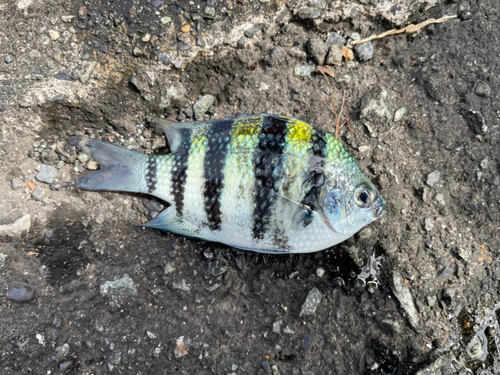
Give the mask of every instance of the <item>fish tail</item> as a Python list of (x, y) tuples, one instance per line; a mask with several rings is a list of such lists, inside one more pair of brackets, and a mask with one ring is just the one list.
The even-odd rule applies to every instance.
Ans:
[(88, 190), (111, 191), (121, 191), (143, 193), (150, 192), (149, 165), (154, 162), (154, 156), (147, 155), (134, 151), (125, 149), (109, 143), (81, 136), (73, 136), (67, 142), (79, 148), (100, 164), (100, 169), (85, 176), (75, 181), (75, 186), (81, 189)]

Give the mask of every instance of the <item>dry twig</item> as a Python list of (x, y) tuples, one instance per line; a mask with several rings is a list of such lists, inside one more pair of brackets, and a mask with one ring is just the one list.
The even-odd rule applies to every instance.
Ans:
[(378, 35), (371, 36), (367, 38), (357, 41), (351, 42), (352, 46), (353, 45), (361, 44), (375, 39), (380, 39), (385, 37), (389, 35), (393, 35), (402, 33), (413, 34), (418, 31), (422, 28), (430, 24), (442, 23), (444, 21), (448, 19), (455, 18), (458, 16), (454, 15), (452, 16), (446, 16), (439, 19), (429, 19), (423, 22), (416, 25), (411, 24), (401, 29), (394, 29)]
[(349, 116), (345, 121), (340, 124), (342, 113), (344, 108), (345, 100), (345, 91), (343, 91), (343, 98), (341, 107), (339, 113), (337, 113), (333, 91), (333, 89), (327, 76), (328, 75), (334, 79), (334, 72), (330, 66), (325, 66), (323, 67), (319, 67), (315, 70), (322, 74), (327, 82), (328, 86), (329, 86), (331, 95), (331, 99), (320, 99), (323, 101), (327, 101), (331, 102), (331, 107), (327, 106), (330, 111), (334, 114), (335, 118), (335, 138), (338, 139), (340, 131), (345, 124), (356, 136), (359, 140), (359, 136), (356, 133), (350, 126), (349, 121)]

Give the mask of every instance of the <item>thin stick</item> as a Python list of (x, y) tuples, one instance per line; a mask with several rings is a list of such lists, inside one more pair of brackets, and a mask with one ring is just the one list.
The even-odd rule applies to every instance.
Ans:
[(393, 35), (403, 33), (412, 34), (418, 31), (422, 28), (430, 24), (434, 24), (441, 23), (448, 19), (455, 18), (458, 16), (454, 15), (452, 16), (446, 16), (439, 19), (429, 19), (423, 22), (416, 25), (412, 24), (407, 26), (402, 29), (394, 29), (383, 33), (378, 35), (371, 36), (367, 38), (360, 40), (351, 42), (352, 45), (362, 44), (372, 40), (379, 39), (383, 38), (389, 35)]

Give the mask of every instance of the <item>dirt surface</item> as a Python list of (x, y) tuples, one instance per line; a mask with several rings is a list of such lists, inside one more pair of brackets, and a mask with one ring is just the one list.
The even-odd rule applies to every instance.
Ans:
[[(499, 296), (500, 110), (499, 102), (500, 56), (499, 3), (495, 0), (464, 2), (403, 2), (344, 1), (341, 8), (334, 2), (247, 2), (51, 1), (0, 2), (0, 190), (0, 288), (0, 366), (2, 374), (328, 374), (500, 374)], [(212, 94), (216, 101), (200, 119), (222, 118), (251, 113), (272, 113), (296, 117), (333, 132), (336, 121), (328, 101), (332, 93), (323, 74), (295, 75), (296, 66), (315, 67), (324, 62), (325, 42), (334, 30), (348, 41), (381, 32), (445, 15), (458, 15), (456, 19), (428, 27), (415, 34), (392, 36), (373, 42), (373, 54), (366, 62), (358, 50), (354, 60), (331, 64), (335, 77), (330, 82), (338, 109), (345, 91), (344, 115), (356, 134), (344, 127), (339, 138), (352, 150), (387, 202), (387, 214), (346, 242), (325, 251), (303, 255), (270, 256), (192, 240), (138, 227), (166, 207), (160, 202), (143, 195), (78, 191), (69, 183), (97, 166), (65, 142), (73, 134), (84, 134), (147, 153), (168, 152), (166, 142), (149, 121), (152, 114), (184, 121), (194, 120), (193, 105), (203, 95)], [(394, 122), (395, 111), (406, 108), (401, 120)], [(24, 217), (14, 228), (9, 225)]]

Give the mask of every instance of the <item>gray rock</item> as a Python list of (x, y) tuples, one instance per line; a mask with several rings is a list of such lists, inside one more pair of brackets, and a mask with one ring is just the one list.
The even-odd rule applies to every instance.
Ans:
[(303, 20), (316, 19), (320, 17), (321, 16), (321, 12), (319, 9), (313, 8), (306, 8), (301, 10), (300, 10), (297, 15), (298, 18)]
[(6, 298), (7, 300), (18, 303), (26, 303), (31, 301), (34, 297), (35, 292), (33, 288), (29, 286), (23, 285), (13, 285), (10, 289)]
[(39, 186), (31, 193), (32, 198), (38, 201), (42, 201), (45, 195), (45, 190)]
[(212, 262), (211, 268), (211, 272), (213, 276), (219, 276), (225, 273), (227, 270), (228, 263), (226, 259), (221, 256), (218, 256), (214, 262)]
[(72, 359), (64, 362), (59, 365), (59, 369), (62, 373), (63, 372), (70, 367), (73, 363)]
[(474, 90), (475, 94), (480, 97), (484, 97), (486, 98), (491, 96), (491, 91), (490, 86), (486, 83), (482, 81), (477, 81), (475, 85)]
[(283, 322), (281, 319), (276, 321), (273, 324), (273, 332), (280, 334), (281, 332), (281, 327), (283, 323)]
[(60, 37), (60, 33), (58, 31), (54, 30), (48, 30), (49, 37), (50, 37), (52, 41), (55, 41), (59, 39)]
[(359, 44), (354, 47), (354, 49), (355, 53), (359, 60), (363, 61), (367, 61), (371, 59), (373, 56), (374, 51), (373, 46), (371, 42), (367, 42), (365, 43)]
[(248, 38), (253, 38), (260, 30), (261, 32), (261, 28), (257, 27), (252, 27), (244, 32), (244, 36)]
[(100, 286), (100, 291), (103, 296), (109, 295), (124, 295), (137, 296), (137, 289), (136, 285), (127, 273), (122, 278), (114, 281), (107, 281)]
[(328, 47), (320, 38), (316, 37), (308, 40), (307, 47), (309, 53), (319, 65), (323, 65), (326, 55), (328, 52)]
[(155, 199), (151, 199), (146, 205), (146, 208), (150, 211), (159, 211), (163, 210), (164, 206), (163, 205), (159, 200)]
[[(161, 87), (161, 91), (159, 107), (164, 108), (171, 106), (175, 106), (177, 107), (185, 101), (187, 101), (186, 95), (187, 91), (185, 87), (181, 82), (175, 82), (169, 85)], [(180, 68), (182, 68), (182, 62), (179, 61), (174, 64), (181, 63)]]
[(348, 75), (342, 75), (344, 76), (340, 76), (336, 81), (338, 83), (344, 84), (347, 85), (352, 81), (352, 77)]
[(215, 17), (215, 11), (214, 7), (207, 6), (205, 9), (204, 16), (204, 17), (210, 19), (214, 19)]
[(29, 231), (31, 227), (31, 214), (26, 214), (21, 218), (11, 224), (5, 225), (0, 225), (0, 236), (14, 237), (18, 237), (23, 233)]
[(265, 360), (261, 362), (261, 365), (265, 373), (272, 373), (272, 371), (268, 360)]
[(379, 121), (386, 122), (390, 120), (392, 116), (392, 114), (388, 107), (388, 103), (389, 97), (387, 90), (383, 87), (376, 87), (369, 91), (362, 97), (361, 102), (361, 112), (360, 119), (364, 120), (375, 121)]
[(97, 62), (93, 61), (88, 68), (84, 74), (80, 76), (80, 81), (84, 84), (86, 84), (89, 80), (94, 71), (95, 67), (97, 66)]
[(322, 295), (320, 291), (315, 287), (314, 288), (310, 290), (306, 298), (306, 299), (302, 305), (301, 310), (299, 316), (314, 315), (322, 299)]
[(48, 60), (47, 60), (46, 64), (48, 68), (52, 70), (53, 69), (56, 67), (56, 64), (54, 60), (50, 59)]
[(425, 221), (425, 225), (424, 223), (425, 230), (429, 232), (433, 229), (434, 225), (431, 218), (426, 218)]
[(59, 103), (63, 101), (64, 97), (62, 94), (59, 94), (55, 96), (51, 99), (52, 104), (53, 103)]
[(209, 94), (203, 96), (193, 105), (194, 115), (195, 119), (197, 119), (204, 115), (207, 111), (213, 104), (215, 100), (214, 96)]
[(202, 48), (205, 48), (207, 45), (205, 39), (200, 36), (197, 37), (197, 41), (196, 45)]
[(312, 341), (311, 343), (310, 336), (307, 334), (305, 334), (304, 337), (304, 341), (301, 346), (303, 348), (301, 349), (308, 350), (312, 345)]
[(55, 74), (54, 73), (53, 77), (62, 80), (70, 80), (72, 79), (71, 76), (66, 73), (62, 72), (59, 73)]
[(12, 63), (14, 61), (12, 57), (13, 56), (7, 55), (5, 58), (5, 63), (10, 64), (8, 63)]
[(428, 175), (427, 178), (426, 182), (428, 186), (433, 187), (434, 187), (435, 184), (439, 182), (440, 178), (440, 172), (436, 170)]
[(270, 62), (271, 66), (278, 66), (284, 62), (286, 54), (284, 48), (279, 46), (276, 46), (272, 51), (270, 57)]
[(183, 280), (182, 278), (181, 282), (175, 283), (175, 281), (172, 285), (173, 290), (174, 289), (183, 291), (188, 292), (191, 290), (191, 284), (187, 284), (184, 278)]
[(36, 175), (36, 179), (39, 181), (49, 184), (53, 183), (58, 176), (58, 172), (57, 169), (51, 166), (45, 164), (41, 164), (39, 173)]
[(64, 344), (60, 346), (55, 349), (58, 357), (60, 358), (64, 358), (65, 357), (69, 354), (70, 348), (69, 344), (67, 343)]
[(21, 188), (25, 185), (23, 181), (19, 178), (15, 178), (11, 180), (11, 186), (13, 190), (16, 190)]
[(335, 46), (342, 48), (344, 46), (345, 42), (345, 38), (344, 38), (339, 34), (335, 32), (331, 32), (329, 36), (327, 38), (325, 42), (325, 43), (328, 47)]
[(445, 277), (450, 276), (454, 274), (454, 269), (449, 267), (444, 267), (437, 275), (437, 277)]
[(312, 72), (316, 69), (315, 68), (311, 66), (302, 64), (298, 64), (300, 65), (296, 65), (294, 69), (294, 74), (295, 76), (304, 77), (311, 77)]
[(342, 60), (343, 55), (342, 54), (342, 48), (337, 46), (338, 45), (333, 45), (329, 47), (329, 49), (328, 54), (325, 60), (325, 64), (330, 65), (334, 65), (340, 63)]
[(411, 326), (416, 330), (419, 326), (419, 316), (414, 303), (412, 295), (408, 287), (404, 282), (403, 277), (397, 272), (393, 272), (393, 282), (394, 286), (393, 290), (394, 294), (400, 303), (402, 308), (405, 312), (409, 321)]
[(5, 262), (7, 257), (7, 255), (3, 253), (0, 253), (0, 269), (4, 267), (5, 266)]

